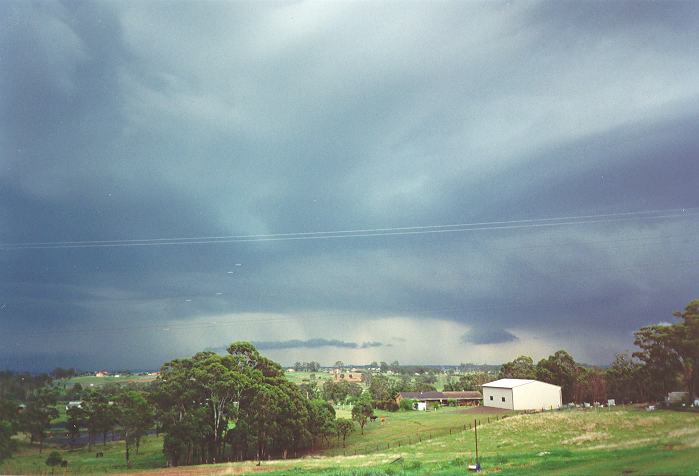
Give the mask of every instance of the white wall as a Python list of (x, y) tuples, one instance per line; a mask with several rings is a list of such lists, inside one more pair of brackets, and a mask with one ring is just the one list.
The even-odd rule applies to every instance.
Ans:
[[(483, 405), (489, 407), (493, 407), (512, 410), (514, 409), (513, 404), (513, 400), (512, 389), (506, 388), (482, 387), (483, 399)], [(503, 397), (506, 401), (502, 401)]]
[(561, 388), (557, 386), (541, 382), (536, 381), (528, 384), (517, 386), (512, 389), (513, 393), (514, 410), (543, 410), (557, 409), (562, 405)]

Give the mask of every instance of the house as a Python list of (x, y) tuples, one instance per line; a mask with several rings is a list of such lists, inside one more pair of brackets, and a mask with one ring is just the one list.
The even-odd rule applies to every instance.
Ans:
[(547, 410), (562, 407), (562, 387), (535, 380), (505, 378), (482, 385), (484, 406), (513, 410)]
[(400, 401), (404, 399), (415, 400), (418, 405), (418, 409), (424, 409), (428, 402), (436, 402), (442, 405), (447, 405), (452, 402), (459, 406), (479, 405), (482, 398), (481, 393), (477, 391), (427, 391), (425, 392), (400, 392), (396, 398), (396, 403), (400, 405)]
[(109, 372), (105, 370), (100, 370), (95, 373), (95, 377), (105, 377), (109, 375)]

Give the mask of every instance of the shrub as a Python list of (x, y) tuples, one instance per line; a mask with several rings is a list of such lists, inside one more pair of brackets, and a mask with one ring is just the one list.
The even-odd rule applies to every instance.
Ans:
[(410, 399), (402, 399), (399, 404), (400, 410), (405, 411), (410, 411), (414, 409), (415, 401), (416, 400)]

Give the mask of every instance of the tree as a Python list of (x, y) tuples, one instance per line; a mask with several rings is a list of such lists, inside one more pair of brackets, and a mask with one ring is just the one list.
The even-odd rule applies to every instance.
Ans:
[(69, 408), (66, 412), (68, 418), (66, 425), (67, 430), (70, 437), (70, 443), (71, 447), (75, 445), (76, 440), (80, 437), (80, 428), (82, 425), (83, 419), (85, 415), (82, 409), (74, 406)]
[(86, 394), (82, 404), (84, 416), (84, 422), (88, 432), (88, 445), (91, 450), (95, 435), (102, 434), (103, 445), (106, 445), (106, 436), (109, 431), (113, 430), (116, 420), (116, 409), (102, 388), (97, 389), (92, 389)]
[(563, 400), (566, 402), (574, 401), (574, 386), (580, 371), (578, 366), (572, 356), (563, 350), (559, 350), (554, 354), (545, 359), (540, 360), (536, 368), (536, 377), (542, 381), (561, 386)]
[(335, 362), (335, 367), (339, 369), (343, 369), (344, 367), (344, 362), (340, 360), (339, 360)]
[(5, 459), (10, 457), (16, 448), (16, 442), (11, 438), (15, 433), (11, 423), (0, 419), (0, 463)]
[(357, 421), (361, 429), (361, 433), (363, 436), (363, 429), (367, 422), (367, 419), (373, 415), (373, 408), (368, 398), (362, 398), (353, 406), (351, 414), (352, 414), (352, 420)]
[(311, 432), (315, 440), (325, 441), (328, 443), (328, 438), (332, 435), (336, 433), (337, 429), (335, 425), (335, 411), (332, 405), (326, 401), (322, 400), (312, 400), (310, 407), (310, 421), (309, 421)]
[(641, 401), (644, 397), (644, 391), (645, 383), (642, 378), (642, 364), (626, 353), (618, 353), (613, 361), (606, 371), (606, 379), (610, 396), (622, 403), (637, 401)]
[(693, 300), (685, 307), (684, 311), (678, 311), (672, 314), (682, 321), (674, 326), (675, 331), (672, 340), (681, 369), (681, 375), (686, 388), (692, 398), (697, 398), (699, 390), (699, 300)]
[(118, 408), (117, 421), (121, 428), (124, 436), (125, 446), (125, 457), (127, 466), (130, 466), (130, 450), (135, 444), (137, 449), (141, 438), (153, 424), (153, 410), (141, 392), (133, 391), (128, 391), (120, 395), (117, 402)]
[(20, 422), (20, 429), (30, 434), (30, 443), (37, 441), (40, 443), (40, 454), (43, 448), (43, 442), (46, 435), (46, 431), (50, 428), (52, 420), (58, 417), (58, 412), (55, 407), (56, 399), (55, 391), (45, 388), (41, 388), (33, 393), (27, 400), (26, 407), (21, 415)]
[(374, 401), (384, 401), (392, 399), (393, 395), (391, 393), (391, 384), (388, 377), (379, 375), (373, 377), (370, 385), (368, 389), (371, 396)]
[(510, 362), (503, 364), (498, 374), (498, 379), (506, 378), (525, 379), (536, 379), (536, 370), (532, 358), (528, 356), (520, 356)]
[(647, 397), (653, 399), (662, 399), (670, 391), (675, 390), (682, 366), (674, 346), (676, 341), (676, 332), (671, 325), (654, 325), (643, 327), (634, 333), (635, 338), (634, 343), (641, 351), (634, 352), (633, 356), (643, 362), (642, 374), (647, 390)]
[(320, 370), (321, 366), (319, 362), (315, 361), (312, 361), (308, 363), (308, 371), (311, 372), (317, 372)]
[(45, 462), (47, 466), (51, 467), (51, 474), (55, 473), (54, 472), (55, 466), (60, 466), (63, 462), (63, 460), (60, 453), (58, 451), (54, 451), (49, 454)]
[(344, 449), (345, 445), (346, 437), (355, 429), (355, 425), (353, 420), (342, 418), (338, 418), (336, 421), (336, 427), (337, 431), (338, 439), (342, 438), (342, 444)]

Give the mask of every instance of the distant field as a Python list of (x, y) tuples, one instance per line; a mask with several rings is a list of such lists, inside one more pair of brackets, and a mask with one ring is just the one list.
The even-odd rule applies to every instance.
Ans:
[(79, 382), (83, 387), (100, 386), (110, 383), (126, 384), (130, 382), (145, 383), (155, 380), (156, 376), (126, 375), (118, 377), (111, 376), (101, 377), (96, 377), (92, 375), (88, 376), (80, 376), (71, 378), (66, 381), (67, 386), (70, 387)]
[(284, 376), (289, 381), (297, 384), (306, 383), (310, 382), (310, 376), (314, 374), (319, 384), (331, 378), (331, 376), (327, 371), (312, 372), (301, 371), (297, 372), (285, 372)]

